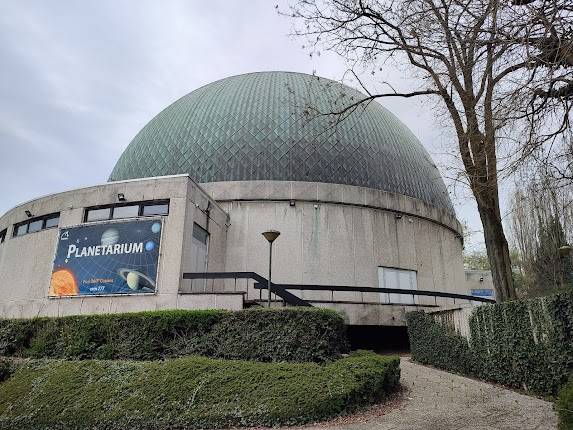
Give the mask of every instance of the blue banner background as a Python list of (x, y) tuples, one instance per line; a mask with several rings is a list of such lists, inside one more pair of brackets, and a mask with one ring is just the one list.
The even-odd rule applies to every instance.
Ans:
[(149, 293), (155, 292), (162, 227), (162, 219), (128, 220), (127, 221), (90, 224), (60, 229), (58, 245), (55, 257), (49, 296), (82, 295)]

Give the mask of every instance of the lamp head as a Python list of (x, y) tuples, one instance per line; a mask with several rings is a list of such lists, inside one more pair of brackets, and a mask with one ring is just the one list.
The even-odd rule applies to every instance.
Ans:
[(271, 243), (280, 235), (280, 232), (275, 230), (269, 230), (262, 233), (262, 234), (265, 238), (265, 239)]

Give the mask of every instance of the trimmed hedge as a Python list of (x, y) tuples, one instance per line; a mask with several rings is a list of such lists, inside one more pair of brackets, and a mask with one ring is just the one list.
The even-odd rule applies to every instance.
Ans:
[(10, 360), (4, 358), (0, 358), (0, 382), (2, 382), (10, 377), (14, 370), (14, 367)]
[(500, 304), (481, 306), (474, 309), (469, 319), (470, 341), (460, 335), (451, 327), (439, 323), (422, 311), (407, 313), (407, 320), (412, 358), (417, 361), (451, 371), (474, 376), (508, 386), (532, 391), (544, 395), (555, 395), (561, 386), (565, 384), (573, 367), (573, 293), (565, 293), (529, 300), (518, 300)]
[(474, 375), (475, 361), (479, 360), (470, 350), (467, 339), (458, 334), (453, 328), (440, 324), (423, 311), (415, 311), (406, 313), (407, 326), (412, 359), (423, 364), (427, 364), (456, 373)]
[(565, 385), (559, 393), (558, 398), (556, 404), (556, 408), (558, 413), (559, 419), (559, 430), (573, 430), (573, 376), (567, 385)]
[(342, 317), (333, 311), (321, 309), (284, 308), (280, 309), (256, 309), (233, 312), (219, 310), (197, 311), (167, 311), (12, 320), (0, 320), (0, 355), (39, 358), (94, 359), (119, 359), (148, 360), (189, 355), (201, 355), (210, 357), (264, 361), (322, 362), (338, 358), (348, 350), (345, 325)]
[(235, 426), (270, 426), (299, 424), (332, 417), (381, 400), (399, 386), (399, 358), (361, 352), (327, 364), (305, 363), (265, 363), (212, 359), (201, 357), (190, 357), (148, 362), (143, 361), (33, 361), (22, 364), (9, 379), (0, 384), (0, 429), (21, 430), (33, 428), (37, 430), (123, 429), (138, 430), (167, 430), (197, 428), (219, 428)]

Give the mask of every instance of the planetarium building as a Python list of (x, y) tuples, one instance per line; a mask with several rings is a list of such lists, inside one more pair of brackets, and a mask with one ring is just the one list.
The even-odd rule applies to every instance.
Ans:
[(137, 134), (116, 163), (107, 183), (46, 196), (21, 204), (0, 217), (0, 317), (54, 316), (164, 309), (242, 308), (268, 305), (269, 243), (261, 233), (272, 229), (281, 233), (272, 246), (272, 283), (271, 306), (296, 305), (329, 307), (342, 311), (350, 325), (403, 326), (405, 310), (415, 307), (433, 307), (451, 303), (465, 295), (461, 229), (442, 179), (429, 155), (409, 129), (376, 101), (355, 105), (364, 95), (335, 81), (299, 73), (281, 72), (259, 72), (226, 78), (195, 90), (164, 109)]

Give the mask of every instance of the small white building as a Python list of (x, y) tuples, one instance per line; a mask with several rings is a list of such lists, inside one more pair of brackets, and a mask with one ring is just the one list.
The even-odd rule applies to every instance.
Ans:
[[(265, 277), (268, 270), (268, 244), (260, 233), (271, 228), (282, 233), (273, 246), (273, 283), (290, 285), (287, 290), (310, 305), (339, 309), (353, 325), (404, 325), (404, 310), (452, 303), (451, 294), (467, 294), (462, 257), (462, 231), (437, 168), (421, 144), (399, 120), (377, 102), (367, 103), (340, 119), (327, 114), (364, 95), (334, 81), (298, 73), (264, 72), (230, 77), (195, 90), (164, 109), (140, 131), (117, 162), (108, 183), (39, 198), (20, 205), (0, 217), (0, 317), (60, 316), (64, 315), (161, 309), (240, 308), (265, 302), (267, 291), (255, 288), (257, 280), (237, 276), (238, 272), (254, 272)], [(184, 279), (183, 273), (224, 272), (227, 279)], [(437, 292), (438, 296), (382, 291), (376, 288)]]
[(491, 270), (478, 270), (466, 269), (465, 274), (466, 288), (467, 294), (473, 295), (478, 297), (482, 297), (494, 299), (495, 297), (495, 292)]

